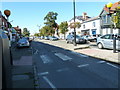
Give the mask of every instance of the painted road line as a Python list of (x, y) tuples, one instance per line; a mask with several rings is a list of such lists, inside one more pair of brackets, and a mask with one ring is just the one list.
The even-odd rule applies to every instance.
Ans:
[(34, 54), (38, 54), (38, 51), (37, 48)]
[(49, 79), (45, 76), (43, 76), (43, 78), (50, 86), (52, 88), (58, 90), (56, 88)]
[(61, 53), (55, 53), (55, 55), (62, 59), (64, 61), (70, 60), (73, 59)]
[(50, 73), (48, 72), (41, 72), (43, 73), (39, 73), (37, 74), (41, 76), (44, 75), (48, 75)]
[(84, 64), (82, 65), (78, 65), (79, 69), (81, 67), (85, 67), (90, 65), (88, 64)]
[(42, 60), (44, 64), (50, 63), (51, 62), (50, 58), (46, 55), (41, 55), (40, 57)]
[(82, 57), (90, 57), (86, 55), (85, 55), (75, 52), (71, 51), (72, 54), (74, 54), (78, 55)]
[(105, 63), (107, 61), (99, 61), (96, 63)]
[(105, 63), (115, 68), (120, 69), (120, 68), (110, 63)]
[(36, 66), (35, 65), (33, 66), (34, 72), (34, 80), (35, 86), (33, 87), (37, 88), (40, 88), (39, 82), (39, 78), (37, 72)]
[(68, 68), (61, 68), (63, 69), (58, 69), (57, 72), (68, 71), (70, 69)]

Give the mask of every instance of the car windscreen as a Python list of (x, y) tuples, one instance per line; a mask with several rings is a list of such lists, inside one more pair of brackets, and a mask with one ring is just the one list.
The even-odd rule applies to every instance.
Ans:
[(25, 39), (20, 39), (19, 42), (27, 42), (27, 40)]

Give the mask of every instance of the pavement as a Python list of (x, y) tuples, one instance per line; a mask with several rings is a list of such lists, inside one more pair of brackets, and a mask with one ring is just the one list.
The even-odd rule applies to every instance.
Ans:
[(96, 45), (96, 42), (89, 42), (86, 44), (80, 44), (76, 46), (75, 46), (72, 44), (66, 44), (65, 40), (52, 41), (48, 40), (44, 40), (36, 39), (36, 41), (38, 41), (49, 44), (63, 48), (69, 50), (83, 54), (96, 58), (97, 58), (107, 61), (115, 63), (120, 64), (120, 52), (118, 51), (115, 52), (117, 53), (113, 53), (113, 50), (105, 49), (98, 49)]
[(16, 48), (16, 44), (15, 44), (13, 45), (12, 46), (12, 50), (11, 48), (12, 52), (13, 63), (12, 72), (12, 85), (13, 89), (20, 88), (27, 88), (34, 89), (34, 84), (35, 86), (34, 81), (34, 71), (32, 59), (32, 52), (31, 48), (22, 48), (18, 49)]

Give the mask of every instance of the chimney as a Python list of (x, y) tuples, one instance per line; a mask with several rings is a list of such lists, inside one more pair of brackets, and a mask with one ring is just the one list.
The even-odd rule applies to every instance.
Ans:
[(83, 19), (87, 20), (86, 19), (88, 18), (87, 13), (83, 12)]
[(19, 29), (19, 26), (16, 27)]

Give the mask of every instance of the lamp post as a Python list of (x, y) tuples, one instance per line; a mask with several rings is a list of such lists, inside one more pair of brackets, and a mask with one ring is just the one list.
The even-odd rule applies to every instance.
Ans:
[[(113, 53), (116, 53), (116, 35), (113, 34), (112, 38), (113, 36)], [(113, 4), (111, 3), (109, 3), (108, 2), (107, 7), (109, 11), (109, 15), (110, 14), (110, 11), (113, 11), (109, 9), (111, 8)], [(113, 29), (112, 22), (112, 18), (111, 21), (111, 31)]]
[[(74, 26), (74, 46), (76, 46), (76, 30), (75, 25)], [(75, 24), (75, 0), (73, 0), (73, 4), (74, 12), (74, 24)]]

